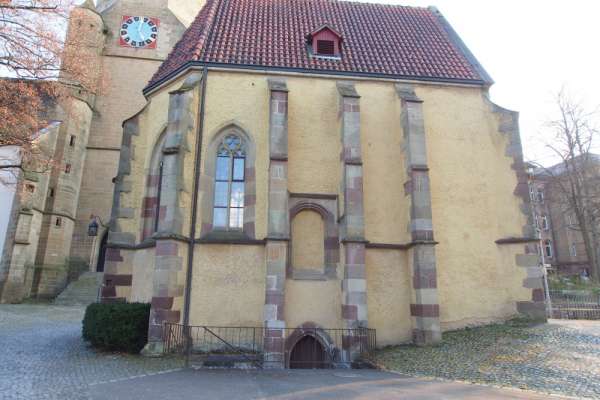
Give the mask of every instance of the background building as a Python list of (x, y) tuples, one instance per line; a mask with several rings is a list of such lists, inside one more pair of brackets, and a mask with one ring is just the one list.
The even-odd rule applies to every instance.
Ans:
[[(590, 275), (590, 266), (581, 231), (578, 225), (577, 218), (574, 210), (567, 198), (568, 193), (561, 187), (561, 182), (566, 185), (564, 165), (560, 163), (548, 168), (532, 167), (531, 172), (533, 177), (530, 187), (530, 196), (533, 204), (535, 223), (541, 238), (540, 251), (543, 251), (545, 262), (551, 265), (559, 274), (572, 275)], [(600, 176), (600, 156), (590, 155), (590, 174)], [(594, 192), (591, 200), (600, 205), (600, 193)], [(594, 227), (600, 232), (600, 224)]]

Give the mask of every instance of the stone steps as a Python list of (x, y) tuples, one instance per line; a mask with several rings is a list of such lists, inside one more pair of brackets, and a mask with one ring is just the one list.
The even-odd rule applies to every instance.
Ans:
[(72, 282), (67, 286), (63, 292), (58, 295), (54, 302), (56, 305), (87, 305), (97, 301), (98, 291), (102, 281), (103, 273), (87, 272), (80, 276), (78, 280)]

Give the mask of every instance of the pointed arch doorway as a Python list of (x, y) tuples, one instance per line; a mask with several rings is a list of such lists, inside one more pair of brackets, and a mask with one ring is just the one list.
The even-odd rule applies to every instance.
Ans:
[(96, 272), (104, 272), (105, 257), (107, 241), (108, 239), (108, 230), (107, 230), (102, 237), (100, 244), (100, 245), (96, 267)]
[(313, 335), (305, 335), (296, 342), (290, 354), (289, 365), (289, 369), (321, 369), (329, 367), (328, 357), (322, 344)]

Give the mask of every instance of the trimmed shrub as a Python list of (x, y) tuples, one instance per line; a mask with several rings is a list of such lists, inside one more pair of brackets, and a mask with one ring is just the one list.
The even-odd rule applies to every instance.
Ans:
[(102, 350), (113, 351), (121, 351), (131, 353), (139, 353), (147, 343), (147, 336), (150, 308), (150, 304), (140, 303), (114, 303), (110, 304), (94, 303), (87, 307), (83, 321), (83, 326), (82, 333), (83, 339), (90, 342), (92, 346)]

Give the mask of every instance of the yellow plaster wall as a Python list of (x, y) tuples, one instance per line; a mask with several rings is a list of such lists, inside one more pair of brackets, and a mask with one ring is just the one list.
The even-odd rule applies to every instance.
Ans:
[(412, 284), (410, 279), (411, 275), (406, 258), (406, 252), (397, 250), (368, 249), (366, 253), (367, 300), (369, 327), (377, 330), (377, 345), (382, 346), (401, 343), (410, 341), (412, 328), (411, 323), (410, 309)]
[(263, 325), (263, 309), (265, 297), (265, 259), (264, 246), (221, 245), (196, 245), (195, 250), (190, 320), (193, 325), (240, 326), (259, 327)]
[(397, 95), (393, 84), (386, 84), (370, 82), (360, 82), (356, 84), (356, 89), (360, 96), (361, 120), (361, 145), (363, 161), (363, 180), (365, 223), (365, 237), (372, 242), (387, 243), (405, 243), (411, 240), (407, 228), (409, 216), (408, 199), (404, 193), (405, 172), (404, 157), (402, 150), (403, 136), (400, 121), (400, 101)]
[(297, 214), (291, 222), (292, 254), (292, 265), (294, 268), (311, 269), (318, 269), (322, 270), (324, 266), (324, 223), (320, 214), (314, 211), (306, 210)]
[[(530, 299), (530, 291), (522, 288), (523, 270), (515, 266), (514, 255), (523, 251), (521, 246), (498, 246), (493, 242), (502, 237), (520, 235), (524, 219), (519, 210), (519, 200), (513, 193), (517, 180), (511, 166), (513, 160), (505, 155), (508, 137), (498, 131), (498, 117), (493, 114), (480, 89), (472, 88), (417, 85), (416, 92), (423, 100), (431, 182), (434, 227), (437, 241), (438, 284), (443, 328), (447, 329), (506, 317), (516, 312), (514, 301)], [(361, 142), (363, 154), (366, 239), (372, 242), (405, 243), (410, 240), (407, 230), (409, 207), (403, 186), (406, 180), (399, 102), (392, 82), (356, 82), (361, 99)], [(340, 122), (338, 116), (339, 99), (334, 80), (295, 77), (286, 78), (289, 91), (289, 188), (290, 192), (339, 193)], [(204, 245), (196, 261), (193, 307), (197, 323), (261, 324), (264, 299), (264, 250), (249, 246)], [(211, 71), (208, 80), (203, 150), (221, 129), (231, 123), (237, 124), (254, 140), (256, 147), (256, 238), (266, 237), (268, 178), (268, 132), (269, 94), (266, 75), (233, 73)], [(377, 328), (383, 344), (409, 339), (409, 295), (410, 281), (405, 252), (369, 249), (367, 256), (368, 301), (370, 325)], [(286, 319), (290, 327), (309, 321), (329, 326), (340, 324), (340, 281), (288, 281), (286, 287)], [(144, 125), (145, 145), (137, 136), (135, 151), (148, 159), (153, 143), (166, 122), (169, 91), (173, 85), (152, 96), (152, 102), (140, 118)], [(135, 157), (136, 173), (143, 170), (144, 157)], [(186, 168), (185, 182), (191, 183), (191, 168)], [(140, 200), (144, 193), (138, 190), (136, 197)]]
[(335, 194), (339, 192), (340, 156), (341, 147), (340, 130), (340, 124), (338, 118), (339, 99), (335, 80), (327, 79), (290, 77), (286, 79), (289, 91), (288, 100), (288, 144), (289, 148), (288, 161), (288, 190), (293, 193), (316, 193)]
[(343, 323), (341, 319), (341, 283), (339, 279), (322, 281), (302, 280), (295, 280), (287, 279), (285, 287), (285, 315), (286, 327), (291, 328), (295, 328), (307, 322), (313, 322), (320, 326), (327, 328), (343, 328)]
[(133, 302), (143, 302), (147, 303), (151, 302), (153, 291), (153, 276), (155, 265), (155, 247), (145, 249), (141, 249), (136, 252), (133, 259), (133, 263), (132, 272), (133, 276), (131, 290), (131, 296), (129, 300)]
[(509, 236), (522, 236), (521, 229), (525, 220), (519, 209), (519, 199), (513, 194), (517, 181), (511, 166), (513, 159), (505, 155), (509, 137), (498, 131), (498, 120), (485, 101), (480, 90), (467, 88), (436, 88), (422, 85), (417, 88), (417, 95), (424, 100), (423, 106), (430, 172), (435, 239), (440, 242), (436, 248), (439, 298), (442, 327), (447, 329), (507, 317), (516, 313), (515, 300), (530, 300), (531, 292), (522, 288), (523, 270), (515, 266), (514, 254), (522, 251), (522, 246), (503, 247), (495, 244), (495, 240)]

